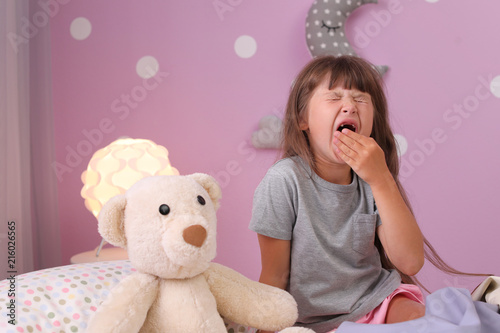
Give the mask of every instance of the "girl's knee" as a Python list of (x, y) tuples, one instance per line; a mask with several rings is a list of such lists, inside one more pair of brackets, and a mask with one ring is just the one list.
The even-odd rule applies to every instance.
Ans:
[(386, 323), (396, 323), (400, 322), (407, 321), (419, 318), (425, 315), (425, 306), (418, 302), (412, 300), (402, 295), (396, 295), (391, 301), (388, 308), (386, 316)]

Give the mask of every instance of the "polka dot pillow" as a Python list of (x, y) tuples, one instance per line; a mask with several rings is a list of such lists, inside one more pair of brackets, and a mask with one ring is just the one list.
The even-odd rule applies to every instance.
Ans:
[[(37, 271), (17, 276), (13, 286), (9, 279), (0, 281), (0, 314), (2, 319), (0, 323), (0, 331), (7, 333), (30, 332), (52, 332), (56, 333), (71, 332), (85, 332), (89, 318), (103, 300), (108, 296), (111, 289), (122, 279), (135, 271), (128, 260), (69, 265)], [(254, 333), (254, 329), (231, 323), (226, 323), (227, 331), (231, 333), (243, 332), (248, 333)], [(11, 297), (15, 292), (15, 298)]]

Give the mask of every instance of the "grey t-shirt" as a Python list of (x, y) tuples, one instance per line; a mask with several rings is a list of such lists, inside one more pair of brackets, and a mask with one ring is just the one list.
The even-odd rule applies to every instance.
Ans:
[(250, 229), (262, 235), (284, 240), (291, 240), (291, 268), (288, 290), (298, 303), (299, 317), (296, 325), (310, 328), (318, 332), (324, 332), (337, 328), (344, 320), (355, 321), (376, 307), (401, 284), (401, 279), (396, 270), (389, 271), (382, 268), (378, 251), (374, 243), (376, 228), (381, 223), (370, 187), (354, 173), (352, 183), (348, 185), (340, 185), (328, 182), (315, 174), (300, 157), (281, 159), (271, 167), (255, 191)]

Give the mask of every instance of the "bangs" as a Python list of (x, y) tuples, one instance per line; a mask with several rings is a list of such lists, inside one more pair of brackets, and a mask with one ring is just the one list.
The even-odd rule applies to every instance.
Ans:
[(357, 59), (349, 57), (338, 57), (329, 69), (329, 75), (330, 79), (329, 86), (329, 90), (338, 85), (345, 89), (355, 89), (368, 94), (372, 95), (378, 91), (380, 87), (380, 76), (376, 70), (368, 64), (357, 61)]

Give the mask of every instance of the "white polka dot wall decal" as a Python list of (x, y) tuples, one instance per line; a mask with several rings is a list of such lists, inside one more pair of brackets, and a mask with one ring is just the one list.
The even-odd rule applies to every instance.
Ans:
[(234, 46), (235, 51), (238, 56), (242, 58), (249, 58), (253, 56), (256, 52), (257, 48), (257, 44), (254, 38), (250, 36), (246, 35), (242, 35), (236, 39)]
[(71, 22), (70, 29), (70, 33), (73, 38), (77, 40), (83, 40), (87, 38), (90, 34), (92, 29), (92, 26), (89, 20), (83, 17), (79, 17), (75, 19)]
[(403, 156), (407, 151), (408, 147), (408, 143), (405, 137), (399, 134), (395, 134), (394, 137), (396, 141), (398, 154), (399, 156)]
[(440, 0), (425, 0), (430, 3), (435, 3), (439, 1)]
[(490, 85), (490, 89), (494, 96), (500, 98), (500, 75), (498, 76), (497, 76), (491, 81)]
[(157, 73), (159, 69), (159, 64), (156, 58), (152, 56), (145, 56), (141, 58), (137, 61), (136, 67), (136, 71), (137, 73), (141, 78), (148, 79), (155, 76)]

